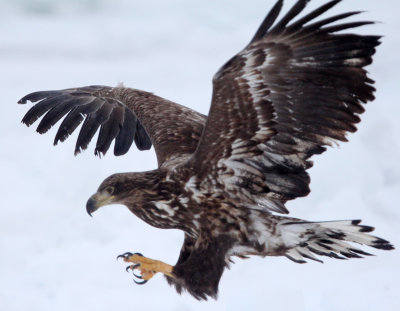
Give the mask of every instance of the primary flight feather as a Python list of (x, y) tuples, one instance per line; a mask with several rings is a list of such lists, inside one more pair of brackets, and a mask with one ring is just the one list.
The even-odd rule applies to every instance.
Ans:
[(63, 118), (53, 144), (64, 140), (83, 122), (76, 144), (75, 155), (86, 148), (99, 129), (95, 154), (105, 154), (114, 140), (114, 155), (124, 155), (134, 142), (139, 150), (148, 150), (153, 145), (157, 154), (158, 168), (147, 172), (114, 174), (103, 181), (97, 191), (86, 203), (89, 215), (105, 204), (124, 204), (136, 215), (151, 225), (162, 229), (173, 228), (184, 231), (185, 237), (179, 259), (174, 266), (145, 257), (139, 253), (128, 253), (118, 256), (132, 264), (126, 269), (141, 272), (136, 277), (146, 282), (157, 272), (164, 273), (169, 283), (174, 285), (178, 292), (186, 290), (199, 300), (217, 296), (219, 279), (232, 256), (244, 258), (249, 255), (272, 256), (284, 256), (301, 264), (307, 259), (321, 261), (318, 255), (341, 259), (370, 255), (354, 244), (363, 244), (380, 249), (389, 250), (394, 248), (388, 241), (368, 234), (375, 228), (359, 224), (361, 220), (314, 222), (277, 215), (287, 214), (286, 201), (309, 194), (310, 178), (306, 170), (312, 166), (311, 157), (322, 152), (335, 141), (346, 141), (346, 133), (355, 131), (365, 104), (374, 99), (374, 81), (369, 78), (364, 67), (371, 64), (375, 49), (380, 43), (380, 37), (352, 34), (344, 31), (372, 23), (367, 21), (335, 23), (360, 12), (351, 12), (314, 20), (341, 1), (331, 1), (302, 17), (298, 17), (309, 1), (299, 0), (283, 17), (278, 20), (284, 1), (279, 0), (269, 13), (248, 45), (225, 64), (214, 76), (211, 108), (208, 117), (199, 113), (147, 92), (124, 87), (91, 86), (54, 91), (35, 92), (23, 97), (18, 103), (37, 102), (21, 120), (29, 126), (43, 116), (36, 131), (43, 134)]

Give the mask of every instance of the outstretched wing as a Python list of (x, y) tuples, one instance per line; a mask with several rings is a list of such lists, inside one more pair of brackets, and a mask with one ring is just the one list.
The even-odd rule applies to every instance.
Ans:
[(87, 86), (89, 87), (74, 88), (55, 91), (44, 91), (31, 93), (22, 98), (18, 103), (24, 104), (28, 101), (37, 102), (25, 115), (22, 122), (29, 126), (44, 115), (38, 126), (37, 131), (41, 134), (46, 132), (64, 116), (54, 140), (55, 146), (59, 141), (63, 142), (80, 124), (84, 120), (76, 143), (75, 155), (86, 148), (99, 128), (100, 129), (95, 149), (95, 155), (105, 154), (114, 140), (114, 154), (117, 156), (125, 154), (129, 149), (134, 141), (139, 150), (148, 150), (154, 144), (159, 166), (169, 160), (193, 153), (198, 143), (205, 123), (206, 117), (188, 108), (179, 105), (147, 92), (121, 87), (112, 88), (105, 86)]
[(313, 155), (322, 153), (335, 140), (346, 141), (346, 132), (356, 132), (356, 125), (360, 120), (358, 116), (364, 111), (362, 104), (374, 99), (373, 80), (369, 79), (364, 67), (372, 62), (372, 58), (380, 37), (338, 33), (343, 30), (365, 25), (371, 22), (355, 22), (332, 25), (334, 22), (359, 13), (354, 11), (315, 22), (314, 19), (341, 1), (331, 1), (296, 21), (292, 21), (306, 6), (308, 0), (299, 0), (279, 22), (275, 23), (284, 1), (279, 0), (268, 15), (247, 47), (226, 63), (215, 75), (211, 110), (198, 149), (188, 164), (193, 174), (187, 187), (211, 187), (216, 183), (231, 196), (237, 195), (241, 202), (279, 212), (287, 213), (284, 203), (288, 200), (309, 194), (309, 179), (306, 169), (313, 165), (308, 159)]

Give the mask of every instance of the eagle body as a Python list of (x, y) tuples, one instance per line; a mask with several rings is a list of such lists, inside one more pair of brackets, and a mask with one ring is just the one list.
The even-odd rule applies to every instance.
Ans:
[[(131, 185), (139, 181), (140, 185), (135, 185), (128, 197), (133, 201), (124, 201), (124, 203), (134, 214), (147, 223), (161, 229), (179, 229), (185, 232), (185, 241), (178, 261), (174, 268), (175, 278), (167, 277), (169, 283), (174, 285), (180, 293), (184, 288), (197, 298), (206, 298), (206, 295), (215, 296), (218, 290), (218, 283), (225, 267), (229, 267), (232, 255), (247, 259), (247, 255), (276, 256), (285, 255), (286, 251), (296, 244), (295, 240), (286, 238), (282, 232), (287, 229), (282, 227), (284, 223), (300, 221), (297, 219), (273, 215), (267, 211), (263, 211), (256, 208), (252, 209), (247, 206), (243, 206), (239, 201), (211, 193), (211, 189), (197, 189), (186, 187), (181, 188), (182, 182), (172, 181), (172, 178), (158, 170), (144, 173), (137, 173)], [(199, 275), (199, 271), (206, 271), (211, 275), (203, 274)], [(214, 268), (209, 271), (210, 267)]]
[(316, 222), (287, 217), (286, 201), (309, 194), (310, 178), (306, 170), (312, 166), (311, 157), (325, 151), (327, 147), (338, 141), (347, 141), (346, 134), (355, 131), (365, 104), (374, 99), (374, 81), (370, 79), (364, 67), (371, 64), (375, 49), (380, 43), (380, 37), (352, 34), (344, 31), (372, 23), (367, 21), (336, 23), (361, 12), (349, 12), (321, 19), (321, 15), (341, 1), (333, 0), (306, 14), (301, 14), (310, 0), (299, 0), (278, 20), (284, 1), (278, 0), (266, 17), (248, 45), (218, 70), (213, 79), (213, 93), (210, 111), (207, 116), (147, 92), (125, 87), (91, 86), (52, 91), (34, 92), (23, 97), (18, 103), (36, 102), (21, 121), (29, 126), (43, 116), (36, 131), (43, 134), (62, 119), (53, 144), (64, 141), (83, 122), (76, 142), (75, 155), (87, 148), (94, 135), (99, 132), (95, 150), (96, 155), (106, 154), (114, 140), (114, 155), (119, 156), (125, 154), (134, 142), (139, 150), (147, 150), (154, 146), (159, 167), (152, 171), (133, 173), (118, 173), (106, 178), (87, 202), (86, 208), (90, 215), (102, 206), (110, 204), (123, 204), (138, 217), (152, 226), (162, 229), (178, 229), (184, 231), (184, 242), (177, 263), (173, 266), (147, 258), (138, 253), (118, 256), (133, 264), (127, 270), (141, 270), (140, 278), (146, 283), (156, 272), (164, 273), (168, 281), (180, 294), (184, 289), (198, 299), (216, 298), (220, 277), (234, 257), (246, 258), (250, 255), (267, 256), (284, 256), (298, 263), (304, 263), (308, 259), (321, 262), (320, 256), (342, 259), (371, 255), (354, 245), (361, 244), (384, 250), (394, 249), (388, 241), (369, 234), (375, 228), (359, 224), (360, 220)]

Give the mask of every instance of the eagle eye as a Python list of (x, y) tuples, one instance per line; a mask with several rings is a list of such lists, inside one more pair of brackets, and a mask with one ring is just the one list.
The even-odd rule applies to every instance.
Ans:
[(110, 195), (112, 195), (115, 189), (113, 186), (110, 186), (106, 187), (104, 191), (108, 193)]

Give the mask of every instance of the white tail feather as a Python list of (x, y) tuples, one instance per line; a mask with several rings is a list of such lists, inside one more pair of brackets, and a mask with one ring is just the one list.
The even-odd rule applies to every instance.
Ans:
[[(300, 221), (287, 221), (281, 223), (282, 236), (288, 248), (285, 256), (294, 261), (300, 263), (305, 263), (307, 259), (323, 262), (314, 255), (326, 256), (339, 259), (356, 258), (371, 255), (354, 246), (349, 243), (355, 243), (365, 245), (379, 249), (388, 250), (394, 249), (388, 241), (369, 234), (367, 234), (375, 229), (368, 226), (360, 225), (361, 220), (347, 220), (343, 221), (314, 222)], [(294, 235), (297, 239), (293, 239)]]

